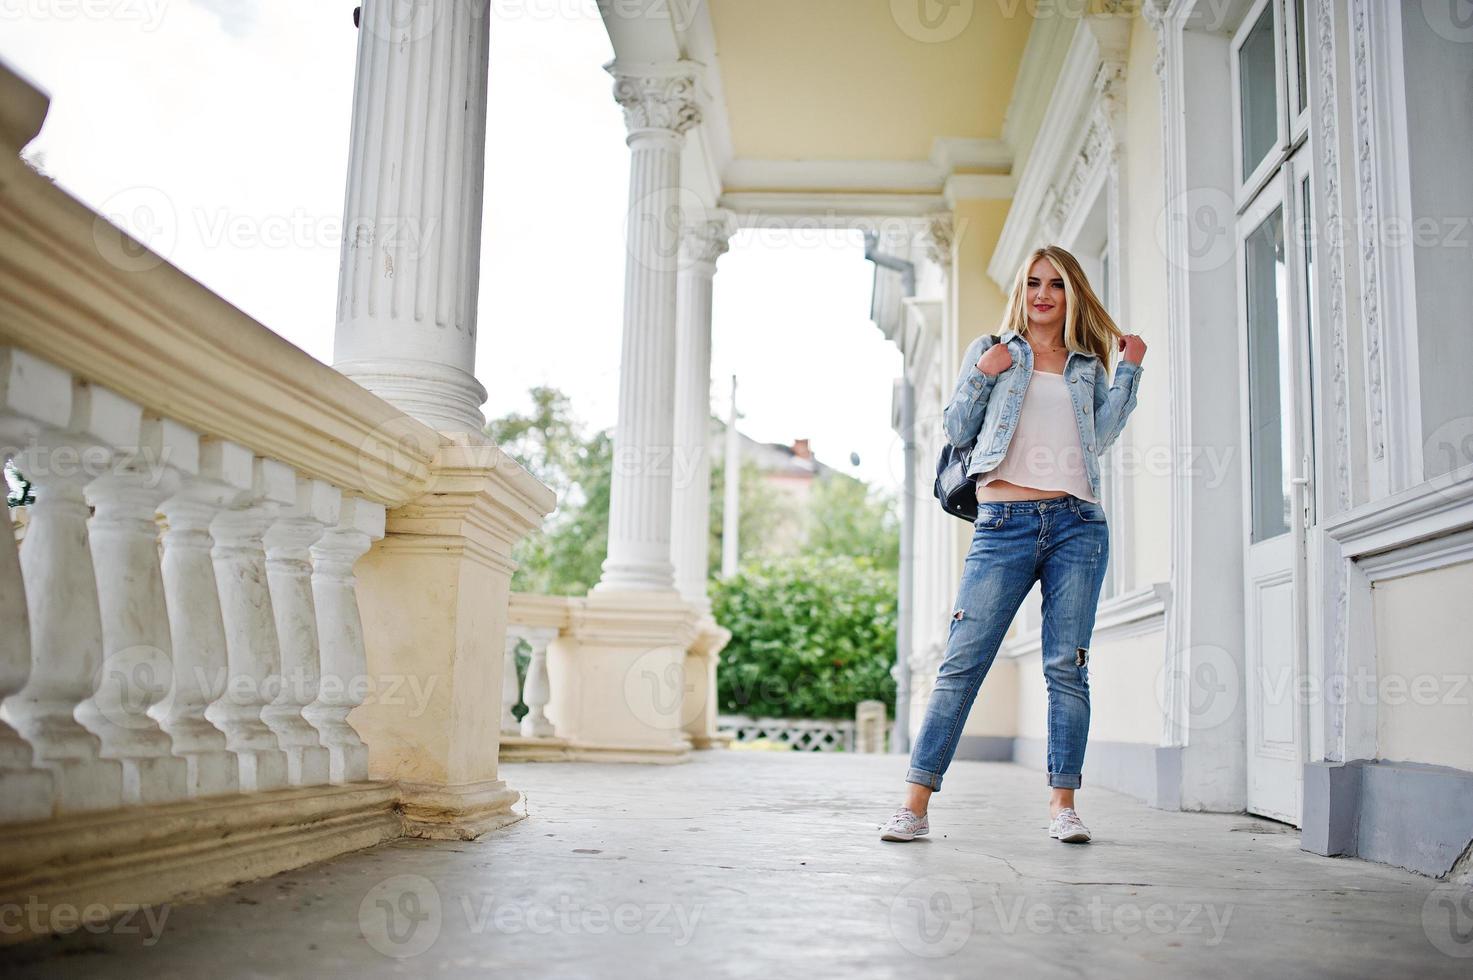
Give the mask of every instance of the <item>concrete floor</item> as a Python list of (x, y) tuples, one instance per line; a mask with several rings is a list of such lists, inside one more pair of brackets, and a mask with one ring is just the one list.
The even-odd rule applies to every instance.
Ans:
[(1455, 932), (1464, 911), (1445, 901), (1452, 886), (1386, 866), (1304, 854), (1290, 829), (1246, 816), (1161, 812), (1102, 790), (1081, 790), (1078, 809), (1097, 837), (1090, 845), (1063, 845), (1047, 838), (1043, 775), (1008, 764), (957, 762), (931, 806), (932, 837), (910, 844), (880, 843), (877, 829), (901, 800), (904, 757), (734, 752), (701, 753), (687, 765), (516, 764), (503, 767), (504, 779), (525, 792), (529, 818), (472, 843), (398, 842), (239, 888), (211, 899), (170, 907), (160, 931), (140, 915), (129, 930), (82, 932), (0, 950), (0, 975), (48, 977), (170, 978), (444, 976), (593, 977), (986, 976), (1011, 977), (1473, 976), (1473, 942)]

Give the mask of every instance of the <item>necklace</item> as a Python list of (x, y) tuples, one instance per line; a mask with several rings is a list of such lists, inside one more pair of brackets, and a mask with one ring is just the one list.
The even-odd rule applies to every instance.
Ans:
[(1029, 342), (1035, 351), (1057, 352), (1065, 349), (1065, 345), (1055, 346), (1043, 346), (1036, 343), (1030, 339)]

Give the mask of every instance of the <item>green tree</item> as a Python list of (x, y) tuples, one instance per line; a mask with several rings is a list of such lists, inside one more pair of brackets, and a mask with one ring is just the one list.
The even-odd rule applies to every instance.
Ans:
[(841, 474), (831, 474), (818, 479), (808, 500), (808, 532), (805, 553), (817, 556), (845, 556), (868, 559), (875, 568), (895, 574), (899, 565), (899, 521), (894, 496), (870, 487), (862, 482)]
[[(754, 462), (745, 459), (740, 465), (738, 479), (739, 522), (738, 531), (738, 566), (754, 560), (800, 553), (800, 543), (787, 529), (802, 521), (803, 513), (794, 501), (771, 486)], [(708, 575), (714, 578), (720, 573), (724, 538), (725, 460), (720, 458), (711, 467)]]
[(874, 568), (867, 559), (803, 556), (752, 562), (736, 576), (712, 584), (712, 603), (714, 618), (732, 631), (732, 639), (721, 654), (717, 677), (720, 710), (751, 715), (796, 718), (851, 718), (857, 702), (868, 699), (882, 699), (894, 712), (895, 686), (889, 671), (894, 658), (896, 635), (896, 593), (892, 574)]

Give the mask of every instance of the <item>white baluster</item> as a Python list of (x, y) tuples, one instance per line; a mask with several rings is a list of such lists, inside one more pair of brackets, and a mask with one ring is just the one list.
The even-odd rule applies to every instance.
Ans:
[(529, 633), (528, 640), (531, 646), (531, 658), (527, 671), (523, 700), (528, 707), (528, 711), (521, 721), (521, 734), (526, 737), (547, 737), (555, 734), (554, 727), (545, 714), (545, 706), (549, 703), (551, 694), (547, 664), (547, 650), (550, 643), (557, 635), (555, 631), (535, 630)]
[(227, 748), (226, 735), (206, 718), (206, 709), (225, 693), (228, 673), (227, 648), (211, 549), (210, 524), (221, 511), (251, 490), (254, 454), (241, 445), (207, 438), (198, 445), (198, 476), (186, 478), (180, 491), (159, 506), (168, 524), (163, 535), (162, 570), (173, 644), (173, 685), (169, 696), (154, 709), (174, 741), (174, 752), (186, 760), (188, 789), (191, 796), (207, 796), (239, 792), (237, 757)]
[(263, 539), (279, 508), (295, 500), (295, 476), (290, 467), (276, 461), (258, 458), (253, 463), (253, 490), (244, 504), (221, 512), (210, 525), (214, 544), (212, 552), (227, 647), (228, 675), (226, 693), (207, 710), (206, 716), (226, 733), (228, 747), (237, 755), (241, 792), (259, 792), (288, 786), (287, 754), (281, 749), (276, 735), (262, 718), (263, 709), (275, 698), (280, 680), (280, 654), (269, 590)]
[(320, 677), (319, 643), (309, 548), (321, 538), (326, 527), (337, 525), (340, 508), (340, 491), (322, 481), (298, 478), (295, 506), (281, 514), (265, 536), (267, 570), (281, 656), (282, 691), (263, 712), (263, 718), (276, 733), (287, 754), (291, 785), (321, 785), (330, 781), (330, 756), (317, 731), (305, 718), (302, 711), (318, 696)]
[(96, 579), (88, 539), (88, 509), (82, 489), (92, 478), (87, 469), (105, 464), (112, 454), (98, 446), (123, 442), (130, 426), (136, 434), (139, 416), (136, 408), (108, 393), (71, 382), (68, 375), (70, 404), (67, 431), (49, 430), (17, 457), (20, 470), (34, 485), (36, 497), (20, 557), (31, 635), (31, 672), (25, 688), (4, 702), (4, 716), (34, 748), (37, 762), (54, 773), (57, 808), (61, 812), (109, 809), (123, 804), (123, 771), (117, 760), (102, 758), (102, 742), (75, 718), (75, 709), (93, 695), (103, 661), (103, 634)]
[[(40, 423), (64, 427), (70, 417), (72, 381), (66, 373), (16, 350), (0, 349), (0, 440), (14, 449), (34, 437)], [(8, 525), (0, 530), (0, 701), (24, 688), (30, 675), (32, 650), (26, 596), (15, 536)], [(10, 725), (0, 720), (0, 822), (41, 819), (51, 815), (54, 791), (51, 772), (36, 765), (32, 746)], [(10, 448), (0, 454), (0, 463), (11, 456)]]
[(317, 613), (322, 673), (318, 699), (302, 713), (320, 732), (323, 744), (329, 747), (332, 783), (354, 782), (368, 779), (368, 758), (365, 744), (346, 719), (350, 711), (364, 701), (368, 685), (365, 648), (353, 569), (357, 561), (384, 532), (385, 507), (359, 498), (344, 498), (338, 522), (310, 549), (313, 562), (312, 584)]
[(516, 652), (520, 644), (521, 638), (518, 634), (508, 631), (505, 637), (503, 674), (501, 730), (502, 734), (515, 735), (519, 733), (519, 726), (513, 708), (520, 699), (520, 686), (518, 676)]
[[(187, 763), (173, 754), (172, 740), (147, 711), (165, 698), (172, 680), (171, 642), (158, 549), (157, 506), (178, 487), (178, 475), (163, 462), (191, 435), (175, 424), (155, 419), (133, 427), (134, 441), (117, 444), (112, 468), (89, 483), (84, 492), (95, 513), (89, 523), (89, 541), (96, 573), (104, 646), (103, 668), (94, 696), (79, 706), (75, 716), (102, 740), (102, 755), (122, 762), (125, 802), (133, 804), (164, 803), (187, 797)], [(100, 389), (93, 388), (90, 397), (98, 397)]]

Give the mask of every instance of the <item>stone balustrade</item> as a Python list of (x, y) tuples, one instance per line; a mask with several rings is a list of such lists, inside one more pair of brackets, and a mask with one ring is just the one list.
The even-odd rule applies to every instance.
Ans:
[(552, 493), (496, 448), (436, 432), (255, 322), (27, 166), (18, 155), (45, 120), (47, 98), (0, 63), (0, 448), (34, 487), (22, 530), (0, 536), (0, 903), (50, 900), (109, 909), (206, 891), (402, 836), (467, 838), (517, 819), (516, 792), (497, 779), (494, 714), (483, 691), (500, 687), (512, 547), (556, 505)]

